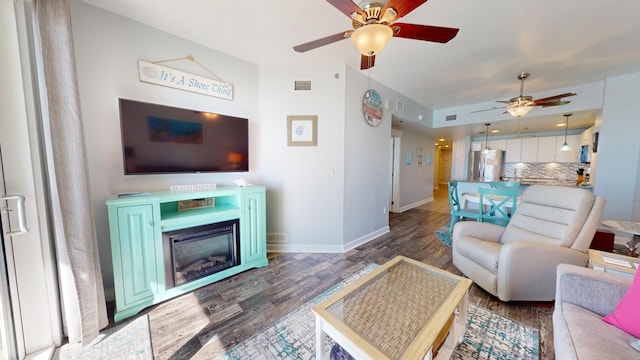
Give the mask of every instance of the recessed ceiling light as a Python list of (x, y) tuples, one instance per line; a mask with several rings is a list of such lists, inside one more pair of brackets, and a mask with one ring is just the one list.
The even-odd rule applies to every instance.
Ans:
[(567, 124), (563, 123), (559, 123), (555, 125), (558, 127), (563, 127)]
[(495, 129), (490, 132), (492, 133), (498, 133), (501, 131), (497, 129)]
[(439, 141), (445, 141), (445, 139), (444, 138), (440, 138)]

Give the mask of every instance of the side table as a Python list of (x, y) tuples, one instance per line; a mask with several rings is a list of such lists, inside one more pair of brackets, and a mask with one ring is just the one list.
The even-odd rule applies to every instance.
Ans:
[(630, 251), (631, 256), (638, 256), (638, 248), (640, 245), (640, 222), (625, 221), (611, 220), (607, 220), (602, 222), (602, 224), (612, 229), (628, 233), (633, 235), (633, 237), (627, 244)]
[(590, 267), (596, 270), (614, 273), (629, 277), (633, 277), (637, 271), (639, 264), (639, 259), (637, 258), (591, 249), (588, 250)]

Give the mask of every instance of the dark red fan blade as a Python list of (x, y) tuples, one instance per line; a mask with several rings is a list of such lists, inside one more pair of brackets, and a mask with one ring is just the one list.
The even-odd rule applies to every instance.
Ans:
[(395, 9), (398, 14), (398, 18), (402, 17), (406, 15), (427, 1), (428, 0), (390, 0), (382, 9), (381, 14), (384, 14), (387, 8), (391, 7), (391, 8)]
[(408, 38), (418, 40), (429, 41), (433, 42), (446, 43), (455, 37), (460, 29), (424, 25), (401, 23), (395, 23), (391, 26), (394, 28), (399, 27), (400, 31), (394, 34), (395, 37)]
[(538, 106), (545, 107), (554, 106), (565, 105), (571, 102), (569, 101), (552, 101), (550, 102), (546, 102), (538, 104), (535, 105)]
[(544, 103), (549, 102), (549, 101), (563, 98), (578, 95), (575, 93), (563, 93), (565, 94), (561, 94), (545, 98), (538, 99), (534, 100), (534, 105), (542, 105), (542, 103)]
[(351, 17), (351, 14), (354, 12), (358, 13), (362, 13), (362, 11), (353, 1), (349, 0), (327, 0), (327, 2), (328, 2), (339, 10), (343, 13), (349, 17)]
[(375, 65), (375, 55), (371, 56), (362, 55), (361, 58), (361, 70), (365, 70), (371, 68)]
[(351, 30), (332, 35), (312, 41), (302, 44), (293, 47), (294, 50), (298, 52), (305, 52), (322, 46), (348, 38), (350, 33), (354, 31)]

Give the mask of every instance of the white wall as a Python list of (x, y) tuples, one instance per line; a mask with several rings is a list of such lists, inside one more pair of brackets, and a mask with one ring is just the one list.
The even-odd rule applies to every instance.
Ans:
[[(434, 146), (435, 140), (432, 136), (421, 133), (403, 130), (403, 134), (401, 140), (400, 165), (400, 180), (399, 184), (400, 192), (399, 206), (401, 211), (407, 210), (419, 205), (433, 200), (433, 192), (434, 184), (435, 164), (434, 160), (435, 156), (435, 151)], [(422, 148), (423, 152), (423, 159), (422, 166), (418, 166), (418, 148)], [(405, 159), (407, 153), (411, 153), (412, 159), (411, 164), (407, 165)], [(427, 155), (430, 155), (432, 160), (430, 165), (426, 161)]]
[[(269, 249), (284, 251), (314, 251), (341, 252), (343, 247), (343, 207), (345, 166), (344, 159), (345, 127), (344, 123), (345, 103), (345, 66), (336, 64), (299, 67), (288, 65), (263, 66), (260, 70), (260, 106), (261, 122), (259, 146), (261, 157), (258, 169), (259, 179), (267, 188), (267, 209), (268, 233), (285, 234), (288, 240), (284, 243), (275, 243), (270, 235)], [(318, 128), (317, 147), (287, 146), (287, 115), (318, 115)], [(312, 92), (293, 92), (293, 80), (312, 80)]]
[[(368, 79), (362, 72), (348, 68), (346, 77), (345, 116), (345, 170), (344, 217), (346, 225), (344, 229), (345, 248), (349, 249), (388, 231), (388, 216), (389, 196), (391, 189), (391, 168), (392, 154), (390, 150), (392, 141), (391, 134), (391, 112), (383, 107), (383, 118), (380, 124), (375, 127), (370, 126), (363, 117), (363, 97), (368, 87)], [(393, 98), (396, 94), (376, 82), (372, 82), (372, 87), (381, 97), (383, 104), (389, 99)]]
[(639, 171), (640, 142), (637, 137), (640, 132), (640, 123), (637, 108), (637, 102), (633, 100), (640, 92), (640, 73), (611, 77), (606, 80), (600, 137), (597, 156), (597, 180), (595, 184), (595, 193), (606, 198), (607, 202), (603, 216), (603, 220), (631, 220), (638, 221), (638, 196), (636, 186), (636, 178)]
[[(96, 228), (105, 287), (108, 292), (113, 288), (112, 268), (107, 213), (105, 201), (111, 194), (127, 191), (144, 191), (167, 190), (171, 184), (200, 184), (204, 183), (231, 184), (232, 180), (243, 177), (260, 184), (254, 175), (262, 156), (257, 146), (261, 128), (258, 112), (258, 67), (252, 64), (132, 21), (78, 1), (73, 1), (71, 10), (81, 107), (86, 141), (90, 175), (92, 200), (96, 219)], [(123, 172), (118, 97), (142, 101), (249, 118), (250, 137), (250, 172), (237, 174), (150, 175), (124, 176)], [(158, 61), (183, 57), (191, 53), (197, 60), (220, 78), (234, 85), (234, 100), (230, 101), (156, 85), (139, 82), (137, 60)], [(163, 63), (163, 65), (207, 77), (212, 77), (195, 63), (184, 60), (176, 62)]]

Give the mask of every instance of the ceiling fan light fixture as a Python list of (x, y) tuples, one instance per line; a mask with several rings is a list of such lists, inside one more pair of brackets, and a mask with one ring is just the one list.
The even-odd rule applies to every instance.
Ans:
[(508, 109), (509, 114), (515, 117), (520, 117), (526, 115), (532, 108), (532, 106), (517, 106)]
[(369, 56), (376, 55), (383, 49), (393, 36), (393, 31), (389, 26), (381, 24), (367, 24), (355, 30), (351, 35), (351, 41), (362, 55)]

